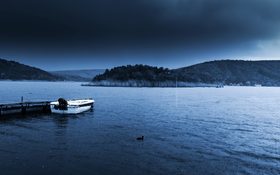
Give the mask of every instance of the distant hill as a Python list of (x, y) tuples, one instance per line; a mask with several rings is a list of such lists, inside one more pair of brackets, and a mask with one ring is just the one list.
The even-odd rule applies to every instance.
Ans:
[(95, 76), (93, 80), (97, 80), (97, 81), (101, 80), (105, 80), (107, 79), (123, 81), (134, 80), (141, 80), (156, 81), (160, 81), (172, 79), (172, 76), (170, 76), (170, 70), (165, 68), (161, 68), (145, 65), (137, 65), (131, 66), (133, 65), (126, 65), (128, 66), (124, 66), (116, 67), (110, 70), (106, 69), (104, 73), (99, 75)]
[(177, 69), (173, 70), (180, 80), (195, 82), (216, 83), (221, 83), (225, 85), (255, 85), (257, 84), (265, 86), (280, 86), (280, 61), (252, 61), (230, 60), (221, 60), (217, 61), (212, 61), (194, 65), (192, 66)]
[(97, 76), (95, 75), (103, 74), (105, 70), (103, 69), (90, 69), (86, 70), (72, 70), (58, 71), (54, 71), (50, 72), (51, 74), (62, 77), (67, 81), (82, 81), (80, 82), (87, 81), (91, 81), (93, 77)]
[(214, 86), (209, 84), (205, 84), (204, 82), (198, 83), (189, 82), (185, 81), (176, 81), (177, 77), (174, 71), (169, 69), (160, 67), (161, 68), (145, 65), (128, 65), (124, 66), (116, 67), (110, 70), (107, 69), (104, 73), (93, 78), (93, 81), (88, 85), (99, 86), (112, 86), (135, 87), (173, 87), (178, 86), (182, 87), (205, 86)]
[(0, 80), (42, 80), (53, 81), (62, 80), (60, 77), (53, 75), (47, 72), (37, 68), (29, 66), (13, 61), (9, 61), (2, 59), (0, 59)]
[(225, 85), (232, 85), (251, 86), (255, 85), (272, 86), (280, 86), (280, 61), (252, 61), (230, 60), (220, 60), (218, 61), (212, 61), (172, 70), (164, 68), (159, 68), (145, 65), (123, 66), (114, 68), (110, 70), (106, 70), (103, 74), (95, 77), (90, 85), (103, 86), (144, 86), (161, 86), (166, 87), (183, 86), (206, 86), (222, 84)]
[(116, 67), (106, 71), (102, 69), (82, 70), (56, 71), (50, 73), (40, 69), (22, 64), (17, 62), (0, 59), (0, 80), (37, 80), (58, 81), (62, 81), (66, 80), (71, 81), (91, 81), (90, 85), (99, 86), (122, 86), (145, 87), (171, 87), (202, 86), (229, 85), (254, 86), (254, 85), (271, 86), (280, 86), (280, 61), (252, 61), (230, 60), (221, 60), (206, 62), (186, 67), (175, 69), (160, 68), (146, 65), (131, 65)]

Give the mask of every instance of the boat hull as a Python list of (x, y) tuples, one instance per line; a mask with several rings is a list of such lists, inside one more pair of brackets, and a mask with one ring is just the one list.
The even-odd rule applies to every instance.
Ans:
[(85, 99), (87, 100), (68, 100), (66, 104), (62, 106), (57, 102), (53, 102), (50, 104), (50, 108), (52, 113), (61, 114), (77, 114), (88, 111), (92, 108), (93, 108), (94, 100), (90, 99)]
[(68, 107), (67, 110), (54, 109), (56, 108), (53, 106), (51, 106), (51, 111), (52, 113), (61, 114), (77, 114), (82, 113), (88, 111), (93, 107), (91, 106), (75, 107)]

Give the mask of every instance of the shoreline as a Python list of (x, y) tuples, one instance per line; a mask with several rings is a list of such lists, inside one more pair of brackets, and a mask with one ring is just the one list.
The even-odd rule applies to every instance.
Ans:
[(86, 84), (82, 84), (82, 86), (87, 86), (106, 87), (159, 87), (163, 88), (168, 87), (166, 88), (187, 87), (223, 87), (222, 85), (217, 83), (213, 84), (207, 83), (201, 83), (183, 82), (165, 81), (151, 81), (139, 80), (119, 81), (115, 81), (101, 80), (103, 81), (98, 81), (90, 82)]
[(133, 86), (115, 85), (102, 85), (94, 84), (91, 82), (70, 81), (57, 81), (39, 80), (0, 80), (0, 82), (24, 82), (29, 83), (36, 82), (41, 83), (39, 82), (46, 83), (80, 83), (81, 86), (96, 87), (123, 87), (140, 88), (200, 88), (207, 88), (207, 87), (211, 88), (215, 88), (232, 87), (263, 87), (261, 88), (276, 87), (274, 88), (280, 87), (280, 86), (276, 86), (256, 85), (234, 85), (236, 84), (230, 85), (223, 85), (216, 83), (218, 84), (214, 84), (198, 83), (199, 84), (193, 83), (189, 83), (192, 85), (180, 86), (178, 85), (177, 87), (175, 86)]

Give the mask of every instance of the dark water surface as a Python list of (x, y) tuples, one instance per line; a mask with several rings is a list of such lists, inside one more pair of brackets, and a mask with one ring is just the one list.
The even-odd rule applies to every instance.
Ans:
[[(26, 100), (53, 100), (60, 97), (71, 98), (93, 97), (96, 102), (94, 111), (74, 116), (47, 115), (8, 120), (0, 120), (0, 175), (23, 174), (91, 174), (118, 174), (127, 175), (162, 174), (170, 175), (183, 174), (211, 174), (215, 175), (224, 174), (260, 174), (273, 175), (280, 174), (280, 88), (228, 87), (219, 89), (213, 88), (182, 88), (178, 89), (166, 88), (119, 88), (81, 87), (79, 83), (50, 82), (0, 82), (0, 103), (18, 102), (23, 95)], [(139, 142), (134, 138), (145, 135), (145, 141)]]

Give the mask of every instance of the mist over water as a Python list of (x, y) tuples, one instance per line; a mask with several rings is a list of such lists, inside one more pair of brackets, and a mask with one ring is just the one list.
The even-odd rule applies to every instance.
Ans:
[[(137, 88), (81, 87), (80, 83), (58, 82), (0, 82), (0, 103), (19, 102), (22, 95), (26, 101), (56, 100), (60, 97), (68, 99), (75, 98), (93, 97), (96, 102), (94, 110), (78, 115), (63, 116), (53, 115), (33, 116), (8, 120), (0, 120), (0, 164), (1, 174), (9, 175), (21, 173), (28, 174), (125, 174), (131, 175), (154, 174), (230, 174), (264, 174), (269, 175), (280, 174), (280, 129), (279, 112), (280, 88), (258, 87), (193, 88)], [(145, 141), (136, 141), (136, 137), (145, 135)]]

